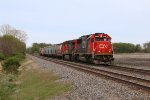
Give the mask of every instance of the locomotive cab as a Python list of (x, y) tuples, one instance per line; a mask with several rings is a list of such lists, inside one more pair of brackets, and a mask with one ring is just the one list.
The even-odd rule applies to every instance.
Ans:
[(105, 36), (100, 36), (102, 37), (98, 36), (95, 36), (95, 41), (94, 46), (95, 44), (95, 50), (93, 51), (97, 54), (106, 55), (112, 54), (113, 52), (111, 42), (111, 38), (108, 37), (108, 38)]

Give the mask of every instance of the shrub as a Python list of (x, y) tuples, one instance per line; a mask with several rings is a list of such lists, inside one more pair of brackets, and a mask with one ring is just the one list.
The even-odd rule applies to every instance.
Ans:
[(0, 61), (5, 59), (5, 57), (3, 53), (0, 53)]
[(23, 61), (21, 60), (25, 59), (25, 55), (21, 53), (17, 53), (12, 56), (16, 57), (19, 61)]
[(3, 69), (3, 70), (7, 72), (7, 73), (11, 73), (16, 74), (18, 73), (18, 69), (20, 65), (19, 61), (19, 57), (18, 59), (15, 55), (14, 57), (11, 57), (4, 61), (3, 65), (2, 63)]

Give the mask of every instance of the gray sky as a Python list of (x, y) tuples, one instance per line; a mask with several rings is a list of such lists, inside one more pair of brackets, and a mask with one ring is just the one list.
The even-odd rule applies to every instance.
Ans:
[(28, 37), (27, 45), (30, 46), (34, 42), (59, 43), (63, 42), (63, 41), (77, 38), (83, 35), (98, 32), (108, 33), (113, 39), (113, 42), (122, 42), (139, 43), (141, 44), (145, 42), (150, 41), (150, 0), (0, 0), (0, 25), (5, 24), (9, 24), (14, 27), (27, 32), (29, 39)]

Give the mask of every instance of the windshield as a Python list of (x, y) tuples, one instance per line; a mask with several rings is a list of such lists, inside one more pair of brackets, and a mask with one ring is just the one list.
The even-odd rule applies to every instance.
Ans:
[(106, 41), (106, 38), (95, 37), (95, 40), (98, 41)]
[(95, 37), (95, 40), (98, 41), (109, 41), (110, 43), (111, 39), (110, 38), (102, 37), (103, 38), (99, 37)]

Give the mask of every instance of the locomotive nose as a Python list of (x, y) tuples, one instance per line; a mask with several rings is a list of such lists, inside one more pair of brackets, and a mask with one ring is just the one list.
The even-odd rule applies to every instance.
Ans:
[(100, 53), (105, 54), (112, 53), (111, 44), (108, 42), (100, 42), (102, 43), (97, 43), (96, 46), (95, 53)]

